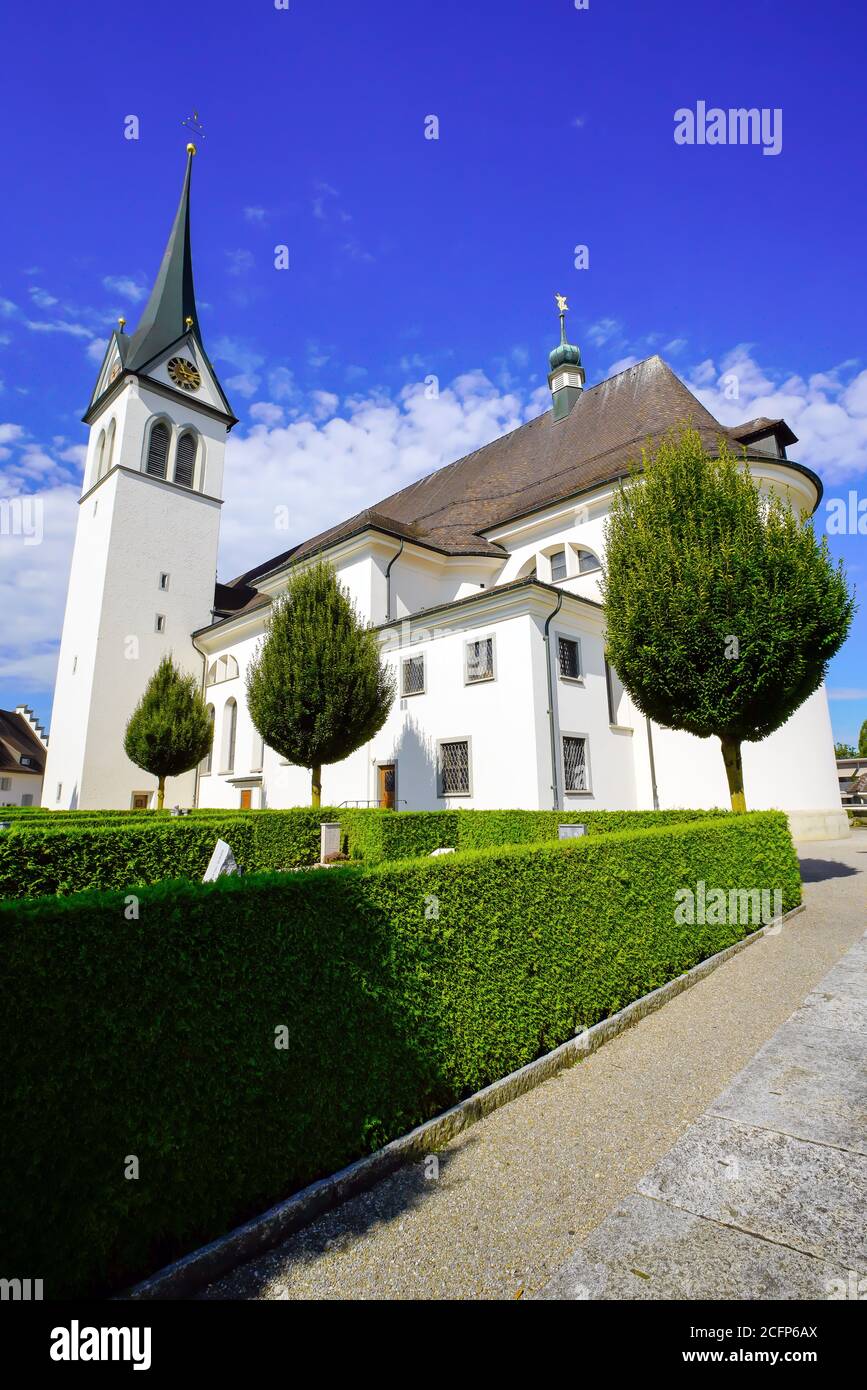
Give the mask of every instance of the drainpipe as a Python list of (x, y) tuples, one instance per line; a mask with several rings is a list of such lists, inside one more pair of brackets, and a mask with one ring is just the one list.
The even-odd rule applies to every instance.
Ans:
[(659, 811), (659, 801), (656, 776), (651, 723), (649, 717), (646, 716), (646, 725), (650, 765), (650, 770), (652, 787), (653, 807), (655, 811)]
[(391, 581), (390, 576), (392, 567), (403, 551), (405, 543), (401, 538), (400, 546), (397, 552), (393, 555), (388, 564), (386, 570), (386, 622), (390, 622), (392, 617), (391, 606)]
[(544, 626), (544, 643), (546, 663), (548, 702), (548, 713), (550, 734), (553, 806), (555, 810), (559, 810), (559, 796), (557, 772), (557, 752), (552, 671), (549, 634), (550, 624), (560, 611), (562, 604), (562, 591), (559, 591), (556, 608), (549, 614)]
[[(191, 637), (191, 643), (193, 647), (202, 658), (201, 696), (204, 701), (206, 687), (207, 665), (207, 656), (197, 645), (195, 639)], [(198, 808), (198, 801), (200, 774), (200, 763), (197, 763), (195, 768), (194, 793), (194, 798), (193, 802), (194, 808)]]

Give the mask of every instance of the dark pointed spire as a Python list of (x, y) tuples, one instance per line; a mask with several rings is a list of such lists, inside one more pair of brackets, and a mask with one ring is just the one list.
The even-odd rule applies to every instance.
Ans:
[(149, 299), (129, 346), (124, 367), (134, 371), (140, 369), (181, 338), (191, 328), (198, 338), (192, 266), (190, 231), (190, 181), (195, 147), (190, 144), (187, 148), (187, 166), (179, 204), (161, 265)]

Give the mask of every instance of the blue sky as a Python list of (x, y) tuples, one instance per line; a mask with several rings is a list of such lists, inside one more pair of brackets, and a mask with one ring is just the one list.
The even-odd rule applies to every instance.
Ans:
[[(558, 335), (552, 293), (567, 292), (591, 384), (628, 362), (658, 350), (728, 424), (761, 413), (784, 414), (802, 441), (789, 452), (823, 474), (829, 496), (867, 497), (867, 350), (864, 338), (864, 11), (846, 3), (667, 3), (555, 0), (440, 0), (437, 4), (303, 0), (186, 9), (155, 0), (144, 10), (94, 2), (83, 13), (50, 0), (39, 8), (7, 7), (0, 31), (5, 56), (0, 160), (8, 213), (0, 222), (0, 494), (38, 494), (45, 510), (42, 545), (0, 535), (0, 707), (26, 700), (48, 719), (85, 431), (81, 422), (105, 336), (122, 312), (133, 327), (162, 252), (183, 175), (184, 118), (197, 106), (206, 130), (192, 184), (194, 257), (203, 336), (241, 422), (231, 441), (220, 569), (225, 579), (528, 417), (542, 405), (547, 353)], [(766, 156), (759, 145), (675, 145), (674, 111), (697, 105), (782, 109), (782, 152)], [(867, 618), (863, 612), (829, 676), (836, 736), (852, 740), (867, 711)], [(859, 589), (865, 581), (865, 535), (831, 538)], [(431, 373), (441, 381), (436, 412), (423, 405), (420, 386)], [(290, 535), (274, 536), (274, 508), (289, 507)], [(290, 270), (274, 270), (274, 245), (289, 246)], [(124, 140), (125, 116), (139, 117), (140, 139)], [(439, 140), (424, 139), (426, 116), (439, 117)], [(589, 247), (589, 270), (573, 266), (577, 244)], [(724, 381), (735, 375), (740, 399), (727, 400)]]

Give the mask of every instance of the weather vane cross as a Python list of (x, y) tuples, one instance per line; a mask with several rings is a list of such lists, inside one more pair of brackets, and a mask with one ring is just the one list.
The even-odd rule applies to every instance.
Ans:
[(192, 117), (186, 119), (181, 122), (182, 126), (193, 132), (193, 133), (199, 140), (203, 140), (205, 137), (204, 129), (199, 119), (197, 110), (193, 110)]
[(559, 294), (555, 294), (555, 298), (557, 303), (558, 309), (561, 314), (565, 313), (569, 307), (565, 296)]

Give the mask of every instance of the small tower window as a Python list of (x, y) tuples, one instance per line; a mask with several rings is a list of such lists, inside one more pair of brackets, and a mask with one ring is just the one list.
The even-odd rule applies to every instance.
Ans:
[(162, 634), (165, 630), (165, 624), (166, 622), (165, 615), (157, 614), (155, 621), (155, 631)]
[(105, 452), (105, 446), (106, 438), (104, 430), (100, 432), (96, 448), (96, 457), (94, 477), (94, 481), (99, 481), (103, 475), (103, 464)]
[(181, 436), (178, 446), (174, 477), (175, 483), (188, 488), (193, 487), (196, 452), (196, 438), (194, 434), (187, 432)]
[(151, 431), (146, 462), (146, 473), (156, 477), (165, 478), (166, 474), (169, 443), (169, 429), (164, 423), (158, 422)]
[(116, 430), (116, 424), (113, 418), (109, 426), (106, 442), (105, 452), (101, 471), (103, 476), (109, 472), (113, 464), (113, 458)]
[(165, 572), (161, 572), (159, 576), (159, 589), (166, 592), (169, 588), (169, 584), (170, 578), (169, 574)]

